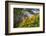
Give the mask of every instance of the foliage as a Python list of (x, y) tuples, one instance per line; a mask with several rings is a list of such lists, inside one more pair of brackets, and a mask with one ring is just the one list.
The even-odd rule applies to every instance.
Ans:
[[(27, 17), (26, 17), (23, 19), (22, 19), (21, 23), (19, 18), (22, 17), (22, 14), (25, 13), (25, 10), (21, 9), (15, 9), (14, 13), (15, 11), (14, 16), (15, 14), (14, 19), (14, 27), (38, 27), (39, 25), (39, 14), (33, 14), (35, 13), (32, 14), (31, 10), (30, 12), (32, 15), (33, 16)], [(19, 23), (16, 21), (19, 20)], [(26, 9), (26, 11), (27, 11), (27, 10)], [(29, 10), (28, 9), (28, 11), (29, 11)], [(22, 13), (22, 11), (23, 11), (23, 12)], [(16, 22), (17, 22), (17, 23), (16, 24)]]

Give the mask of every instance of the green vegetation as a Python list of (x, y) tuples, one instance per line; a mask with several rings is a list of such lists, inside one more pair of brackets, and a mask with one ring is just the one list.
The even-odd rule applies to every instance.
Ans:
[[(17, 28), (21, 27), (19, 28), (26, 27), (39, 27), (39, 13), (37, 14), (33, 13), (33, 14), (30, 12), (32, 11), (28, 12), (32, 14), (32, 16), (28, 17), (25, 17), (25, 18), (21, 20), (20, 16), (21, 18), (23, 13), (24, 15), (25, 11), (26, 10), (19, 9), (15, 9), (14, 14), (14, 27), (19, 27)], [(28, 9), (28, 11), (29, 11), (29, 10)], [(22, 11), (23, 11), (23, 12), (22, 13)], [(17, 21), (18, 20), (20, 21)]]

